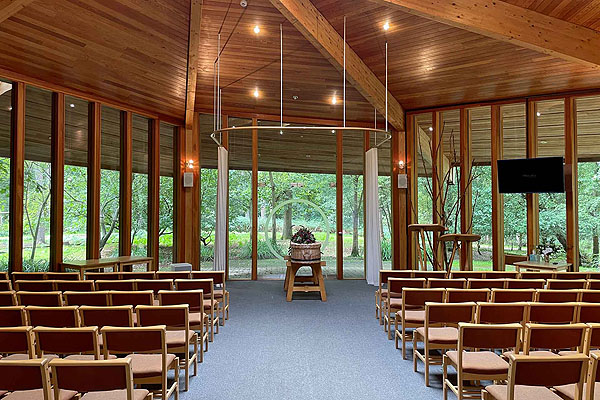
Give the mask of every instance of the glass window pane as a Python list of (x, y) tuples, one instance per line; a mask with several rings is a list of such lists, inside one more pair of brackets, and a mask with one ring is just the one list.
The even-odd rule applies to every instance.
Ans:
[(382, 265), (384, 269), (391, 269), (392, 265), (392, 247), (391, 243), (392, 223), (391, 206), (392, 202), (391, 197), (391, 139), (387, 140), (380, 134), (370, 133), (370, 148), (378, 147), (378, 185), (379, 203), (381, 222), (381, 241)]
[(199, 120), (200, 120), (201, 151), (200, 160), (201, 166), (200, 197), (201, 208), (200, 219), (201, 228), (200, 239), (200, 251), (201, 257), (200, 266), (202, 270), (212, 270), (214, 265), (214, 246), (216, 215), (217, 172), (217, 145), (210, 136), (213, 131), (213, 116), (208, 114), (200, 114)]
[(9, 207), (10, 185), (10, 132), (12, 103), (11, 96), (11, 92), (12, 84), (6, 81), (0, 81), (0, 271), (8, 270), (9, 227)]
[(173, 244), (174, 220), (174, 126), (161, 122), (160, 125), (160, 180), (159, 229), (159, 269), (167, 269), (173, 261), (174, 257)]
[(149, 119), (133, 113), (132, 118), (132, 212), (131, 231), (132, 255), (141, 256), (147, 256), (148, 226), (148, 187), (149, 183), (148, 179), (149, 157), (148, 147), (149, 133)]
[(120, 153), (120, 111), (110, 107), (102, 106), (102, 116), (101, 127), (102, 131), (101, 140), (101, 170), (100, 205), (100, 253), (102, 258), (109, 257), (114, 257), (119, 255), (119, 201), (120, 187), (119, 183), (120, 179), (119, 167)]
[(343, 244), (343, 254), (344, 258), (343, 269), (344, 278), (364, 278), (365, 274), (364, 243), (364, 162), (365, 158), (364, 149), (364, 131), (343, 131)]

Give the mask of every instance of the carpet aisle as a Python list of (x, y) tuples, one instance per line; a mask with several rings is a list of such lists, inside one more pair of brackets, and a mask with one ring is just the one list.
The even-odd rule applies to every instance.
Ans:
[(374, 288), (363, 281), (326, 281), (328, 302), (316, 301), (316, 294), (296, 294), (292, 303), (286, 303), (281, 281), (229, 282), (227, 286), (231, 294), (231, 317), (210, 345), (203, 364), (199, 365), (199, 376), (191, 378), (190, 391), (181, 393), (181, 400), (204, 399), (394, 399), (441, 399), (441, 367), (432, 367), (431, 388), (424, 387), (423, 364), (419, 365), (419, 373), (412, 372), (412, 359), (402, 360), (400, 351), (395, 350), (393, 341), (389, 341), (374, 316)]

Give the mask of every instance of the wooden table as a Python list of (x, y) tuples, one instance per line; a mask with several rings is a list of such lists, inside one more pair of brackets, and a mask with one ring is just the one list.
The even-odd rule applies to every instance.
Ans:
[(533, 261), (520, 261), (514, 263), (515, 267), (518, 272), (522, 269), (529, 271), (535, 271), (539, 272), (544, 271), (554, 272), (563, 271), (569, 271), (572, 266), (572, 263), (555, 263), (557, 264), (543, 262)]
[[(292, 301), (294, 291), (295, 292), (319, 292), (321, 297), (321, 301), (327, 301), (324, 280), (322, 273), (322, 267), (326, 265), (326, 261), (306, 262), (300, 262), (292, 261), (289, 256), (286, 256), (286, 277), (284, 283), (284, 289), (287, 293), (287, 300), (288, 302)], [(303, 267), (310, 267), (312, 270), (312, 276), (296, 276), (297, 271)], [(303, 283), (311, 283), (311, 285), (295, 285), (296, 282)]]
[(113, 272), (122, 272), (124, 267), (139, 264), (146, 264), (148, 272), (154, 270), (154, 262), (152, 257), (132, 256), (119, 256), (121, 257), (95, 259), (68, 261), (60, 263), (61, 272), (67, 269), (79, 270), (80, 278), (82, 281), (86, 270), (94, 270), (104, 268), (113, 268)]
[[(416, 233), (417, 257), (421, 270), (426, 272), (427, 268), (427, 257), (428, 259), (426, 237), (427, 232), (432, 232), (432, 253), (435, 260), (438, 244), (438, 234), (447, 230), (442, 224), (411, 224), (407, 227), (410, 233)], [(437, 266), (433, 265), (433, 270), (438, 270)]]
[(445, 256), (446, 252), (444, 252), (445, 269), (449, 272), (451, 271), (454, 258), (458, 249), (466, 244), (476, 242), (480, 240), (482, 236), (475, 234), (470, 234), (453, 233), (441, 235), (439, 239), (441, 243), (452, 242), (452, 252), (450, 258), (446, 261)]

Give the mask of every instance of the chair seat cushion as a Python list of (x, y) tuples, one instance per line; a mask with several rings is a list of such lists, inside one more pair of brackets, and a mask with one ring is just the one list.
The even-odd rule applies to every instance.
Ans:
[[(462, 369), (465, 373), (487, 375), (493, 375), (508, 374), (509, 364), (496, 353), (489, 351), (479, 351), (475, 352), (463, 352)], [(445, 353), (453, 363), (458, 367), (458, 351), (449, 351)]]
[[(178, 347), (186, 345), (186, 336), (185, 338), (186, 330), (177, 330), (175, 331), (166, 331), (166, 340), (167, 346), (174, 347)], [(188, 343), (192, 341), (195, 333), (193, 330), (189, 330), (188, 333)]]
[[(134, 378), (154, 377), (162, 375), (162, 354), (131, 354), (126, 356), (132, 360), (132, 369)], [(167, 367), (172, 364), (176, 357), (172, 354), (167, 354)]]
[[(555, 390), (566, 398), (571, 399), (575, 399), (576, 384), (570, 384), (566, 385), (558, 386), (554, 387)], [(595, 382), (594, 387), (594, 400), (600, 400), (600, 382)], [(583, 398), (587, 399), (587, 383), (584, 387), (584, 394)]]
[[(189, 313), (189, 320), (190, 326), (196, 326), (201, 325), (203, 321), (201, 320), (202, 318), (201, 317), (202, 313), (196, 312), (192, 312), (194, 313)], [(205, 322), (206, 321), (208, 320), (208, 315), (203, 313), (204, 317)]]
[[(124, 390), (101, 391), (89, 392), (83, 395), (81, 399), (90, 400), (127, 400), (127, 391), (123, 389)], [(134, 389), (134, 393), (133, 400), (143, 400), (149, 395), (149, 391), (144, 389)]]
[[(453, 327), (430, 327), (428, 334), (429, 342), (435, 344), (457, 344), (458, 340), (458, 329)], [(416, 332), (424, 338), (425, 336), (425, 327), (420, 327), (416, 329)]]
[[(91, 361), (95, 360), (94, 355), (89, 354), (80, 355), (82, 354), (79, 354), (75, 355), (70, 355), (64, 358), (69, 360), (84, 361)], [(109, 355), (107, 359), (117, 359), (117, 356), (113, 355)], [(100, 360), (104, 360), (104, 356), (102, 353), (100, 356)]]
[[(28, 360), (29, 356), (26, 354), (12, 354), (2, 358), (4, 360), (11, 360), (15, 361)], [(54, 354), (44, 354), (43, 358), (49, 360), (49, 361), (58, 358), (58, 355)], [(37, 356), (34, 357), (37, 358)]]
[[(223, 298), (224, 294), (224, 293), (223, 289), (216, 289), (212, 292), (214, 293), (214, 297), (215, 299), (219, 299)], [(211, 297), (211, 295), (209, 294), (205, 294), (203, 297), (206, 299), (210, 299)]]
[[(35, 389), (29, 390), (17, 391), (13, 392), (2, 398), (2, 400), (43, 400), (44, 398), (43, 389)], [(60, 390), (59, 400), (70, 400), (76, 398), (78, 392), (74, 391), (64, 390)], [(54, 399), (54, 392), (55, 391), (51, 390), (51, 399)]]
[(380, 293), (380, 296), (385, 298), (386, 297), (388, 296), (388, 289), (386, 288), (382, 288), (379, 293)]
[[(399, 310), (402, 308), (403, 300), (402, 298), (396, 298), (398, 297), (394, 298), (390, 298), (389, 303), (392, 309)], [(405, 309), (418, 309), (423, 307), (424, 306), (414, 305), (407, 305), (406, 304)]]
[[(558, 396), (549, 389), (545, 387), (536, 387), (532, 386), (516, 385), (515, 388), (515, 399), (522, 400), (563, 400)], [(484, 388), (495, 400), (504, 400), (508, 398), (508, 386), (504, 385), (492, 385)]]
[[(547, 350), (535, 350), (529, 352), (529, 355), (533, 356), (546, 357), (556, 357), (560, 355)], [(507, 351), (509, 352), (504, 352), (503, 355), (508, 358), (509, 354), (514, 354), (514, 351)], [(519, 352), (520, 355), (524, 354), (523, 352)]]
[[(406, 310), (405, 313), (404, 322), (411, 324), (419, 324), (423, 325), (425, 320), (425, 311), (423, 310)], [(400, 321), (401, 317), (401, 312), (397, 312), (397, 316)]]

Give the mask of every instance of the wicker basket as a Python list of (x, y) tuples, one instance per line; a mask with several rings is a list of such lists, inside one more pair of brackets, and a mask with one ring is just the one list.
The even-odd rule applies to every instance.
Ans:
[(321, 260), (321, 243), (317, 243), (310, 244), (304, 244), (290, 243), (290, 257), (292, 261), (299, 262), (313, 262)]

